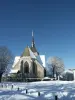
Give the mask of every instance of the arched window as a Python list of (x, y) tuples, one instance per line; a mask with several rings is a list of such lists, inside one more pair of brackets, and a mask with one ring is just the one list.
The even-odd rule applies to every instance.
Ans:
[(35, 62), (33, 60), (33, 67), (32, 65), (33, 74), (37, 74), (37, 66)]
[(29, 65), (27, 61), (24, 63), (24, 73), (29, 73)]
[(21, 73), (23, 73), (23, 61), (22, 59), (20, 69)]

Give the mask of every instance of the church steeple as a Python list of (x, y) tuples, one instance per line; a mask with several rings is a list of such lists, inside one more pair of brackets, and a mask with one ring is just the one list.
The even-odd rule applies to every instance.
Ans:
[(36, 46), (35, 45), (34, 38), (34, 34), (32, 29), (32, 47)]
[(36, 49), (35, 45), (34, 36), (33, 29), (32, 31), (32, 40), (31, 49), (34, 54), (37, 55), (39, 54)]

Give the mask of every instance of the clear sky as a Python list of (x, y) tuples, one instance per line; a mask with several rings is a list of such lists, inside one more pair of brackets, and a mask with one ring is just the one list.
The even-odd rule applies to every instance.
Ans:
[(75, 68), (75, 0), (0, 0), (0, 45), (6, 45), (12, 52), (15, 56), (20, 56), (26, 46), (27, 45), (31, 46), (31, 40), (32, 40), (31, 35), (32, 29), (34, 32), (36, 46), (40, 54), (45, 54), (47, 59), (50, 56), (57, 56), (62, 58), (67, 69), (68, 68)]

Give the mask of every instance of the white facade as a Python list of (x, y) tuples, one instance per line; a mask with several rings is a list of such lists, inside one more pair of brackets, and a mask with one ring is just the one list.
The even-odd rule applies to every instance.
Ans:
[[(39, 55), (40, 59), (38, 58), (40, 60), (38, 60), (41, 65), (41, 60), (42, 62), (43, 67), (45, 67), (45, 55)], [(14, 60), (14, 62), (12, 66), (13, 69), (14, 67), (18, 62), (20, 60), (20, 56), (16, 56)], [(11, 68), (10, 73), (17, 73), (19, 71), (17, 70), (12, 69)]]
[[(20, 59), (20, 56), (16, 56), (14, 60), (14, 62), (12, 66), (13, 68), (15, 66)], [(45, 55), (40, 55), (40, 57), (44, 67), (45, 67)]]

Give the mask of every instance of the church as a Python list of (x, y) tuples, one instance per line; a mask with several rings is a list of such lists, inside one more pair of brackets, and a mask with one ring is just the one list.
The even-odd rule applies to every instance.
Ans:
[(46, 76), (45, 61), (45, 55), (40, 55), (36, 48), (35, 44), (33, 30), (32, 32), (32, 40), (31, 47), (27, 46), (21, 55), (22, 56), (15, 57), (14, 63), (10, 72), (11, 74), (15, 74), (19, 72), (20, 73), (27, 78), (42, 78)]

